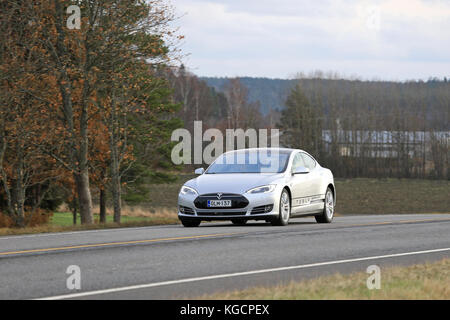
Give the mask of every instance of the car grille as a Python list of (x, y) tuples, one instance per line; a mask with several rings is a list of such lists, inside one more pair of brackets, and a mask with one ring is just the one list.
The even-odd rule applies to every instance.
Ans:
[[(249, 201), (243, 196), (238, 194), (224, 193), (220, 196), (220, 200), (231, 200), (232, 203), (231, 207), (222, 207), (222, 209), (234, 209), (245, 208), (249, 203)], [(210, 200), (218, 200), (218, 198), (217, 193), (212, 193), (208, 194), (204, 194), (199, 196), (194, 200), (194, 204), (196, 208), (205, 209), (212, 209), (207, 207), (207, 201)]]
[(269, 205), (259, 206), (252, 209), (251, 214), (261, 214), (271, 212), (273, 209), (273, 204)]
[(242, 215), (246, 215), (246, 212), (223, 212), (211, 211), (206, 212), (202, 211), (204, 212), (197, 212), (197, 215), (200, 216), (225, 216)]

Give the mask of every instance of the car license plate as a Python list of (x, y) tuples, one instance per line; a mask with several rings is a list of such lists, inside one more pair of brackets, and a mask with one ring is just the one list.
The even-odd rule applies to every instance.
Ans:
[(207, 203), (207, 207), (231, 207), (232, 205), (232, 204), (231, 200), (208, 200)]

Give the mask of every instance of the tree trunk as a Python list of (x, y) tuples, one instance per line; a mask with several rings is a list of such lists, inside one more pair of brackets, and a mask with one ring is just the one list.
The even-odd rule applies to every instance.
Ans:
[(113, 197), (114, 217), (114, 222), (116, 223), (120, 223), (121, 217), (121, 192), (120, 181), (116, 183), (114, 181), (113, 184)]
[(76, 225), (77, 223), (77, 209), (75, 203), (72, 210), (73, 218), (73, 225)]
[(106, 193), (104, 189), (101, 189), (100, 192), (100, 223), (106, 223)]
[(23, 154), (23, 150), (20, 146), (19, 142), (16, 149), (17, 155), (19, 161), (17, 165), (16, 174), (15, 196), (15, 205), (16, 221), (16, 225), (21, 228), (25, 226), (24, 208), (25, 200), (25, 191), (26, 187), (24, 184), (24, 173)]
[(16, 211), (16, 225), (21, 228), (26, 226), (25, 225), (24, 202), (25, 202), (25, 190), (23, 190), (23, 188), (21, 184), (20, 183), (20, 187), (18, 184), (17, 189)]
[(116, 223), (120, 223), (121, 215), (121, 179), (120, 175), (119, 152), (118, 141), (119, 131), (118, 118), (117, 120), (116, 107), (115, 102), (113, 102), (109, 122), (110, 120), (110, 144), (111, 154), (110, 163), (112, 195), (114, 213), (113, 221)]
[[(118, 159), (111, 159), (111, 173), (112, 193), (114, 213), (114, 222), (116, 223), (120, 223), (121, 215), (121, 187), (119, 170), (118, 163)], [(113, 155), (116, 152), (112, 152)], [(114, 146), (113, 149), (115, 149)]]
[(75, 173), (74, 178), (76, 186), (78, 198), (80, 212), (81, 224), (93, 224), (92, 204), (92, 200), (90, 191), (89, 186), (89, 181), (88, 170), (86, 169), (79, 174)]

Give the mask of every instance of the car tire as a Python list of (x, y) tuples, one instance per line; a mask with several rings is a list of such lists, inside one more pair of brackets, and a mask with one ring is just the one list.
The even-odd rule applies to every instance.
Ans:
[(243, 219), (232, 219), (231, 221), (233, 225), (245, 225), (247, 222), (247, 220)]
[(283, 190), (280, 197), (279, 208), (279, 213), (278, 217), (271, 221), (272, 225), (277, 226), (286, 226), (289, 222), (291, 211), (291, 203), (289, 193), (287, 189), (283, 189)]
[(181, 222), (184, 227), (198, 227), (200, 225), (201, 221), (202, 220), (192, 219), (180, 219)]
[(335, 206), (334, 199), (334, 195), (332, 190), (328, 186), (326, 193), (325, 192), (324, 207), (323, 211), (320, 215), (316, 215), (315, 218), (318, 224), (319, 223), (331, 223), (333, 219), (334, 215), (334, 204)]

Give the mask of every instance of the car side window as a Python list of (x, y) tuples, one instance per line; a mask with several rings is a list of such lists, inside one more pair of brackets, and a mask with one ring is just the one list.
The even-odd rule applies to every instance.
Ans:
[(301, 153), (302, 157), (305, 164), (305, 167), (311, 170), (315, 168), (316, 165), (316, 161), (310, 156), (304, 153)]
[(306, 167), (304, 162), (303, 158), (302, 158), (300, 153), (299, 153), (294, 156), (294, 157), (292, 165), (292, 173), (298, 166)]

